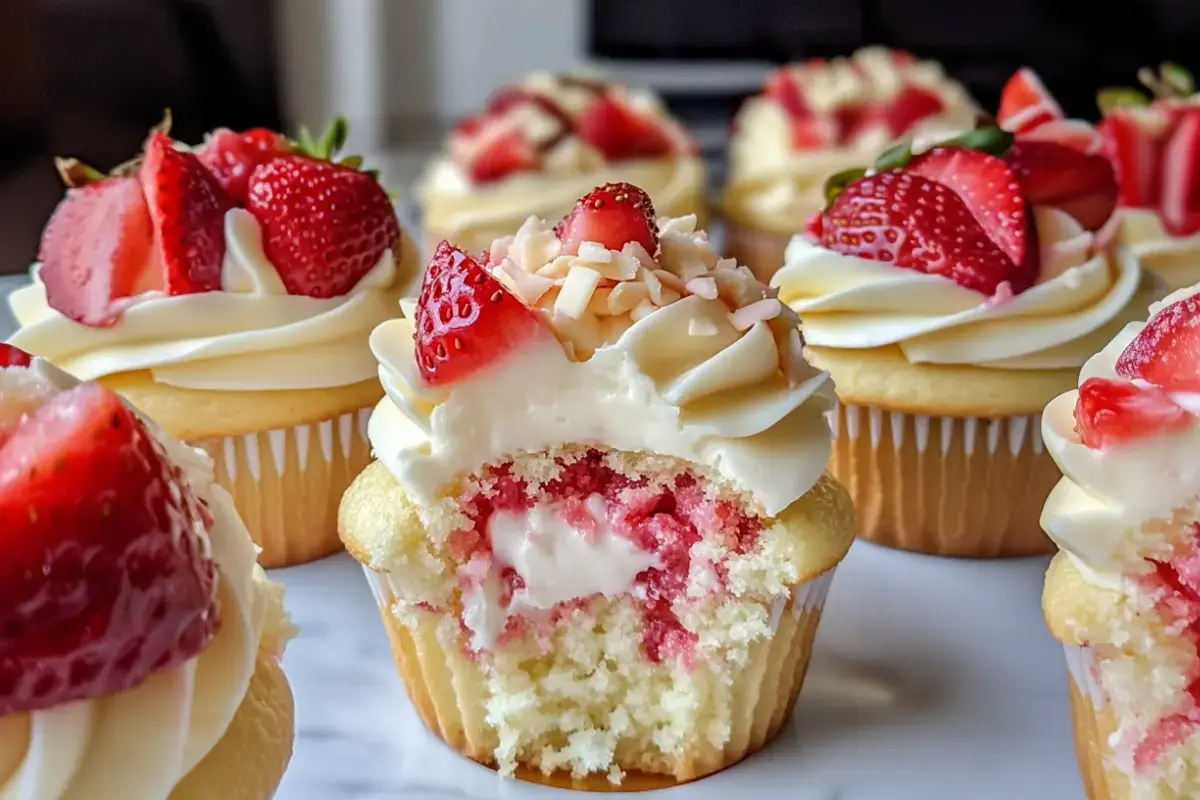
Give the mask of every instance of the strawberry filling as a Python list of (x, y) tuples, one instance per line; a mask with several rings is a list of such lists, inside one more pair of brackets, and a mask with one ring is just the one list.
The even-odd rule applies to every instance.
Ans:
[(1180, 631), (1179, 635), (1185, 638), (1196, 652), (1193, 669), (1183, 700), (1178, 708), (1151, 723), (1134, 748), (1134, 769), (1143, 773), (1155, 767), (1173, 747), (1184, 741), (1200, 727), (1200, 552), (1196, 548), (1200, 534), (1200, 523), (1192, 528), (1189, 551), (1165, 561), (1151, 561), (1154, 571), (1142, 578), (1142, 586), (1156, 595), (1156, 608), (1167, 624)]
[[(575, 537), (598, 546), (602, 537), (613, 538), (603, 552), (619, 554), (631, 573), (619, 588), (605, 587), (603, 594), (629, 596), (644, 620), (642, 644), (645, 657), (656, 664), (670, 659), (691, 660), (697, 636), (685, 627), (677, 611), (696, 600), (695, 575), (704, 572), (702, 595), (709, 598), (726, 593), (726, 567), (721, 561), (700, 565), (693, 556), (695, 545), (702, 541), (719, 541), (727, 553), (745, 553), (752, 547), (762, 528), (762, 521), (729, 501), (713, 497), (703, 478), (686, 471), (660, 481), (621, 474), (601, 451), (589, 450), (576, 460), (557, 459), (555, 476), (535, 488), (513, 472), (511, 463), (491, 469), (462, 497), (461, 506), (471, 523), (450, 537), (450, 554), (459, 565), (458, 575), (465, 597), (481, 590), (490, 575), (498, 584), (495, 600), (504, 623), (497, 641), (500, 645), (528, 636), (547, 637), (557, 625), (570, 621), (573, 609), (586, 609), (600, 592), (583, 595), (585, 579), (566, 589), (548, 589), (556, 575), (522, 574), (513, 553), (521, 551), (500, 541), (498, 525), (515, 518), (527, 519), (532, 514), (554, 514), (562, 522), (553, 528), (529, 529), (526, 547), (553, 549), (560, 543), (543, 541), (545, 536)], [(463, 622), (468, 653), (483, 649), (474, 645), (468, 620)], [(611, 566), (609, 558), (598, 558), (583, 574)], [(579, 566), (565, 563), (564, 572)]]

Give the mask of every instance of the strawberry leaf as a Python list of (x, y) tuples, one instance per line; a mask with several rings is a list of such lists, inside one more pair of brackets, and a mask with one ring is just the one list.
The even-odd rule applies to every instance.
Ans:
[(851, 168), (834, 174), (827, 179), (824, 186), (824, 194), (827, 205), (832, 203), (849, 185), (865, 177), (867, 170), (863, 168)]
[(977, 150), (998, 157), (1003, 158), (1011, 148), (1014, 141), (1014, 135), (995, 125), (989, 125), (972, 130), (940, 143), (939, 147), (957, 147), (962, 149)]
[(1107, 114), (1117, 109), (1150, 105), (1151, 100), (1145, 93), (1137, 89), (1128, 87), (1112, 87), (1100, 90), (1097, 94), (1097, 104), (1102, 114)]
[(882, 153), (877, 160), (875, 167), (876, 171), (881, 172), (904, 167), (912, 160), (913, 154), (911, 140), (907, 140), (890, 148)]

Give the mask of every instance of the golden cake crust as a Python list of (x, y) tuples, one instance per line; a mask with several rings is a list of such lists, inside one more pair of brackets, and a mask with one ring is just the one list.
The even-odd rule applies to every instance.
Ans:
[(1084, 641), (1081, 637), (1082, 631), (1095, 631), (1104, 629), (1103, 621), (1117, 615), (1121, 593), (1099, 587), (1087, 582), (1075, 563), (1067, 554), (1061, 552), (1053, 558), (1047, 571), (1043, 593), (1043, 611), (1047, 625), (1052, 633), (1060, 642), (1071, 645), (1096, 644), (1096, 641)]
[(291, 689), (277, 658), (264, 650), (260, 650), (248, 690), (227, 731), (207, 755), (172, 791), (170, 800), (266, 800), (274, 795), (291, 758), (294, 734), (294, 707)]
[[(344, 495), (339, 512), (339, 533), (349, 553), (362, 564), (386, 572), (392, 553), (407, 550), (405, 543), (425, 536), (417, 508), (384, 465), (376, 460), (359, 476)], [(826, 472), (809, 491), (774, 518), (783, 524), (791, 535), (802, 541), (800, 571), (801, 581), (809, 580), (829, 570), (843, 559), (853, 541), (855, 526), (853, 506), (846, 490)]]
[(808, 346), (804, 351), (810, 363), (832, 375), (839, 398), (848, 403), (894, 411), (935, 416), (988, 417), (1016, 416), (1040, 413), (1050, 400), (1077, 385), (1078, 369), (1038, 370), (995, 369), (964, 365), (911, 364), (897, 347), (847, 350)]

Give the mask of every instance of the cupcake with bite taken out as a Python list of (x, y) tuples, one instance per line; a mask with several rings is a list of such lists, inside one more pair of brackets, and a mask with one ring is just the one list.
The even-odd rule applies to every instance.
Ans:
[(704, 168), (693, 140), (653, 93), (578, 74), (533, 74), (520, 83), (497, 89), (483, 109), (459, 122), (417, 188), (430, 253), (443, 238), (473, 253), (488, 248), (493, 240), (510, 234), (530, 216), (556, 220), (569, 212), (576, 200), (598, 184), (626, 181), (644, 188), (660, 212), (673, 216), (696, 215), (702, 222), (706, 213)]
[(532, 217), (477, 260), (446, 242), (436, 250), (415, 305), (371, 335), (387, 395), (372, 415), (369, 432), (378, 461), (366, 470), (343, 499), (339, 527), (349, 550), (367, 569), (410, 697), (428, 728), (463, 755), (511, 775), (580, 788), (660, 788), (703, 777), (742, 759), (770, 741), (787, 721), (800, 690), (828, 585), (853, 536), (853, 512), (845, 491), (824, 472), (830, 450), (828, 377), (804, 363), (794, 315), (744, 267), (717, 255), (693, 217), (656, 219), (649, 196), (636, 187), (618, 183), (593, 190), (557, 225)]
[(370, 459), (364, 428), (370, 409), (382, 395), (367, 340), (372, 327), (386, 318), (418, 268), (415, 243), (401, 232), (389, 197), (371, 173), (359, 170), (358, 159), (334, 160), (346, 132), (342, 122), (320, 143), (296, 144), (273, 132), (217, 130), (199, 148), (189, 149), (156, 129), (147, 140), (142, 157), (106, 176), (77, 162), (59, 162), (70, 188), (45, 229), (31, 284), (9, 297), (20, 328), (11, 341), (81, 378), (99, 381), (120, 393), (179, 438), (204, 448), (216, 462), (216, 478), (231, 492), (269, 567), (300, 563), (337, 550), (336, 506), (345, 488)]
[(90, 800), (94, 798), (137, 798), (141, 800), (267, 800), (272, 797), (291, 756), (293, 733), (292, 696), (279, 662), (291, 629), (281, 603), (281, 588), (269, 583), (255, 561), (256, 550), (227, 493), (214, 483), (210, 459), (173, 439), (97, 383), (83, 383), (9, 345), (0, 345), (0, 618), (0, 795), (31, 800)]
[[(1136, 260), (1126, 251), (1105, 252), (1089, 228), (1101, 228), (1115, 201), (1113, 170), (1090, 138), (1073, 125), (1014, 134), (990, 125), (917, 154), (904, 145), (885, 154), (872, 172), (846, 173), (830, 184), (831, 203), (789, 247), (786, 266), (772, 279), (783, 300), (799, 313), (810, 362), (832, 374), (840, 401), (833, 418), (836, 439), (832, 470), (854, 496), (862, 537), (882, 544), (935, 554), (982, 557), (1028, 555), (1052, 549), (1038, 523), (1040, 508), (1060, 476), (1041, 439), (1040, 415), (1047, 402), (1073, 384), (1082, 362), (1154, 296)], [(1006, 92), (1005, 122), (1019, 104)]]
[(1083, 368), (1077, 388), (1051, 401), (1044, 416), (1043, 434), (1047, 449), (1065, 474), (1046, 504), (1041, 523), (1063, 551), (1053, 561), (1046, 577), (1043, 610), (1052, 633), (1064, 644), (1078, 757), (1089, 800), (1152, 800), (1200, 797), (1200, 579), (1197, 556), (1200, 545), (1200, 419), (1200, 286), (1192, 286), (1151, 307), (1148, 321), (1129, 325)]
[(1156, 273), (1171, 289), (1189, 286), (1200, 280), (1200, 99), (1193, 77), (1180, 66), (1165, 62), (1157, 75), (1147, 68), (1138, 75), (1150, 94), (1136, 89), (1107, 89), (1098, 94), (1103, 118), (1099, 125), (1107, 151), (1116, 168), (1120, 189), (1118, 216), (1114, 221), (1116, 242), (1129, 248), (1149, 271)]
[(792, 236), (803, 231), (805, 220), (825, 205), (824, 182), (838, 172), (872, 162), (886, 147), (905, 137), (949, 136), (975, 127), (975, 105), (961, 85), (945, 76), (937, 62), (919, 61), (909, 53), (868, 46), (848, 58), (816, 59), (783, 67), (770, 74), (762, 93), (746, 101), (736, 118), (730, 148), (730, 170), (722, 200), (722, 210), (728, 224), (730, 253), (766, 282), (783, 263), (785, 249)]

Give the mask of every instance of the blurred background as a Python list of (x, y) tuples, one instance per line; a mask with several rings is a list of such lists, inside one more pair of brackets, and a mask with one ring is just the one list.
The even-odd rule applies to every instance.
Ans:
[(1033, 66), (1070, 115), (1095, 118), (1094, 93), (1099, 86), (1133, 83), (1137, 67), (1171, 58), (1191, 67), (1200, 48), (1200, 3), (1195, 0), (1126, 0), (1108, 7), (1085, 0), (1012, 0), (989, 4), (946, 0), (102, 0), (0, 0), (0, 273), (24, 271), (35, 252), (40, 229), (62, 193), (50, 159), (55, 155), (74, 155), (105, 169), (132, 156), (165, 107), (173, 109), (176, 137), (194, 143), (215, 126), (321, 127), (338, 111), (352, 120), (350, 148), (376, 162), (390, 186), (401, 189), (414, 179), (450, 122), (480, 105), (494, 87), (532, 71), (596, 67), (611, 78), (655, 88), (694, 130), (720, 181), (720, 160), (732, 115), (743, 98), (755, 91), (772, 65), (807, 57), (846, 54), (862, 44), (888, 44), (940, 61), (973, 92), (984, 108), (994, 108), (1004, 80), (1020, 65)]

